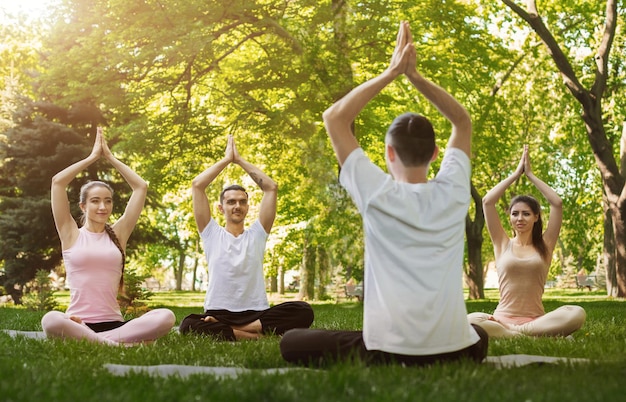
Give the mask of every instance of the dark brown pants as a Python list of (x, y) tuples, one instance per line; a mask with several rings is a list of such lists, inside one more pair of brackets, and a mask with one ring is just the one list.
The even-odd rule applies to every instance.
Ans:
[(440, 362), (468, 359), (480, 362), (486, 357), (488, 346), (488, 334), (477, 325), (472, 325), (481, 338), (477, 343), (461, 350), (447, 353), (431, 355), (403, 355), (374, 350), (367, 350), (363, 340), (362, 331), (335, 331), (312, 329), (296, 329), (286, 332), (282, 338), (280, 344), (281, 354), (286, 361), (301, 365), (322, 366), (335, 362), (354, 359), (363, 361), (367, 364), (386, 364), (397, 363), (416, 366), (422, 366)]

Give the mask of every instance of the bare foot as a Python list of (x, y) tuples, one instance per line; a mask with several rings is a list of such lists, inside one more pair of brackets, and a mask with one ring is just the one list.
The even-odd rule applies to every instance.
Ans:
[(262, 337), (262, 333), (254, 333), (240, 330), (233, 328), (233, 335), (234, 333), (236, 339), (239, 340), (247, 340), (258, 339)]
[(245, 332), (252, 334), (256, 337), (259, 337), (262, 333), (262, 325), (259, 319), (247, 324), (239, 326), (231, 326), (233, 329), (238, 331)]
[(79, 317), (75, 316), (70, 316), (69, 319), (79, 324), (82, 324), (82, 320)]

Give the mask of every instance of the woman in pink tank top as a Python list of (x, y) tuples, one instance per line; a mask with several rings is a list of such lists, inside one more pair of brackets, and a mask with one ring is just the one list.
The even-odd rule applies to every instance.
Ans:
[[(167, 309), (152, 310), (138, 318), (124, 322), (117, 300), (118, 291), (122, 289), (126, 243), (135, 226), (143, 208), (147, 192), (147, 183), (135, 172), (113, 156), (103, 136), (102, 129), (98, 126), (94, 146), (90, 155), (61, 171), (52, 178), (51, 203), (54, 220), (60, 239), (70, 290), (70, 304), (66, 312), (50, 311), (42, 319), (42, 327), (48, 337), (80, 339), (115, 345), (121, 344), (130, 345), (154, 340), (169, 333), (175, 322), (174, 313)], [(112, 226), (108, 222), (113, 206), (113, 190), (108, 184), (98, 181), (87, 182), (81, 189), (79, 205), (83, 213), (80, 229), (71, 213), (66, 187), (78, 174), (102, 158), (106, 159), (122, 176), (132, 189), (132, 194), (123, 214)]]
[[(557, 242), (562, 222), (562, 200), (555, 191), (532, 173), (527, 144), (525, 145), (521, 159), (516, 170), (487, 193), (483, 199), (483, 206), (486, 223), (493, 245), (499, 280), (500, 300), (495, 312), (491, 314), (477, 312), (468, 314), (469, 322), (481, 326), (492, 338), (520, 336), (567, 336), (581, 328), (585, 321), (586, 313), (582, 307), (571, 305), (562, 306), (553, 311), (545, 313), (541, 301), (553, 251)], [(541, 215), (541, 206), (535, 198), (526, 195), (518, 196), (512, 199), (509, 209), (509, 220), (514, 232), (513, 239), (508, 236), (499, 218), (496, 205), (511, 184), (524, 174), (548, 201), (550, 205), (550, 213), (547, 227), (544, 233)]]

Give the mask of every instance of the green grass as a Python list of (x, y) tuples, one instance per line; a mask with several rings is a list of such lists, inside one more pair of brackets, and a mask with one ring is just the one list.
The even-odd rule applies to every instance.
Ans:
[[(140, 374), (119, 377), (111, 374), (102, 366), (107, 363), (138, 365), (179, 364), (202, 366), (223, 366), (255, 369), (289, 367), (280, 356), (277, 337), (268, 337), (255, 342), (214, 342), (206, 338), (171, 334), (152, 345), (129, 348), (107, 346), (75, 341), (16, 339), (0, 333), (0, 401), (195, 401), (482, 401), (602, 401), (623, 400), (626, 387), (626, 301), (610, 300), (601, 292), (565, 290), (548, 290), (544, 300), (547, 311), (564, 304), (580, 304), (587, 310), (587, 321), (583, 329), (574, 334), (574, 340), (556, 339), (522, 339), (490, 341), (489, 355), (530, 354), (592, 359), (591, 363), (580, 365), (559, 364), (503, 369), (461, 362), (424, 368), (404, 368), (399, 366), (365, 367), (357, 363), (342, 364), (319, 370), (295, 370), (282, 374), (245, 373), (234, 379), (221, 379), (208, 375), (197, 375), (190, 378), (155, 378)], [(361, 329), (362, 305), (358, 303), (313, 304), (316, 316), (314, 327), (336, 329)], [(174, 310), (179, 322), (188, 313), (201, 311), (202, 293), (168, 292), (156, 294), (150, 302), (152, 307), (165, 306)], [(0, 307), (0, 328), (23, 330), (40, 330), (40, 320), (43, 314), (12, 306)], [(468, 311), (492, 311), (497, 303), (497, 291), (487, 291), (487, 300), (467, 301)], [(62, 305), (67, 303), (67, 293), (60, 293), (58, 299)]]

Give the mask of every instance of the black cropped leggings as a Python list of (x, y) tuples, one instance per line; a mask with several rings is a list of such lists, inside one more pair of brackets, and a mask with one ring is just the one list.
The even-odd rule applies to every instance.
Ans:
[[(212, 335), (221, 340), (235, 341), (236, 339), (231, 326), (242, 326), (260, 319), (263, 334), (274, 334), (281, 335), (289, 330), (297, 328), (309, 328), (313, 321), (314, 315), (312, 308), (308, 303), (300, 301), (292, 301), (279, 304), (262, 311), (251, 310), (239, 312), (231, 312), (227, 310), (208, 310), (201, 314), (192, 314), (184, 318), (179, 328), (181, 334), (194, 333), (206, 335)], [(213, 317), (219, 322), (206, 322), (202, 320), (209, 315)]]

